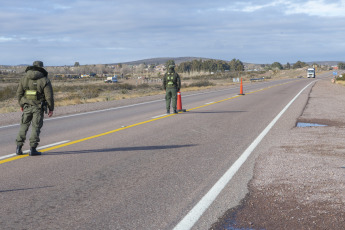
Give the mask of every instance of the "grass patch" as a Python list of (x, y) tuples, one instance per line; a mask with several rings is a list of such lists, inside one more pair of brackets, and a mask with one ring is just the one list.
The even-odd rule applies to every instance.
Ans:
[(336, 84), (342, 85), (345, 86), (345, 74), (344, 76), (336, 78)]
[(194, 83), (189, 84), (188, 87), (202, 87), (215, 86), (215, 83), (211, 82), (207, 80), (201, 80), (203, 81), (199, 81)]
[(344, 76), (336, 78), (337, 81), (345, 81), (345, 74)]
[(14, 98), (16, 97), (16, 93), (18, 86), (5, 86), (7, 87), (0, 88), (0, 101), (8, 100), (9, 99)]

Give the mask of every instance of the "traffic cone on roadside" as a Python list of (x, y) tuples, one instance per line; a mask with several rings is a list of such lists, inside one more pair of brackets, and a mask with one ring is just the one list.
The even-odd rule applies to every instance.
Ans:
[(242, 77), (241, 79), (240, 90), (240, 94), (238, 95), (245, 95), (243, 92), (243, 86)]
[(186, 112), (186, 110), (184, 109), (182, 109), (182, 102), (180, 90), (177, 94), (177, 111), (180, 112)]

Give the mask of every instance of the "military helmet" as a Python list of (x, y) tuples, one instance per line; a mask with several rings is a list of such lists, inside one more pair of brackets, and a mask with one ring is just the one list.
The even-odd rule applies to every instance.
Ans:
[(169, 65), (168, 70), (168, 72), (175, 72), (175, 68), (174, 70), (175, 66), (176, 65)]
[(43, 67), (44, 66), (42, 61), (34, 61), (33, 64), (33, 66), (39, 67)]

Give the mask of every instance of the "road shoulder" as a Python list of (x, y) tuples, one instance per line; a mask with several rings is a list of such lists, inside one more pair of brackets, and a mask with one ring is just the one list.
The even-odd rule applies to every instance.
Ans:
[(333, 84), (328, 80), (317, 81), (313, 87), (303, 114), (298, 118), (298, 122), (314, 123), (328, 125), (323, 127), (295, 127), (279, 135), (280, 143), (271, 147), (257, 158), (254, 171), (254, 176), (249, 185), (249, 192), (240, 205), (228, 211), (211, 229), (228, 229), (232, 228), (245, 229), (345, 229), (345, 214), (344, 210), (345, 198), (345, 149), (344, 145), (345, 123), (345, 87)]

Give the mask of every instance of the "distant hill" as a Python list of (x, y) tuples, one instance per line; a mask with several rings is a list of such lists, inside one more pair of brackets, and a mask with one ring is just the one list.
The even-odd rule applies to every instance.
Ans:
[(337, 63), (343, 63), (343, 61), (315, 61), (313, 62), (306, 62), (307, 64), (312, 65), (314, 63), (319, 64), (317, 65), (331, 66), (335, 66), (339, 64)]
[[(160, 58), (155, 58), (139, 60), (135, 61), (127, 62), (123, 62), (120, 64), (132, 65), (147, 64), (164, 64), (168, 61), (170, 60), (174, 60), (176, 64), (181, 64), (179, 63), (186, 62), (196, 60), (210, 60), (210, 58), (194, 57), (162, 57)], [(121, 63), (111, 63), (114, 64), (119, 64)]]
[[(164, 64), (168, 61), (170, 60), (174, 60), (177, 65), (182, 63), (185, 62), (189, 62), (195, 60), (220, 60), (222, 59), (215, 59), (199, 57), (161, 57), (159, 58), (155, 58), (145, 59), (134, 61), (125, 62), (111, 63), (107, 64), (110, 65), (114, 65), (119, 64), (134, 65), (147, 64), (147, 65), (152, 64), (161, 65), (159, 64)], [(344, 63), (345, 61), (315, 61), (311, 62), (305, 62), (309, 65), (311, 65), (315, 63), (319, 65), (331, 66), (335, 66), (339, 63)], [(251, 65), (249, 64), (256, 65), (262, 65), (258, 63), (249, 63), (243, 62), (244, 65)], [(18, 66), (28, 66), (31, 64), (21, 64), (19, 65), (15, 65)], [(223, 61), (231, 62), (229, 60), (222, 60)], [(1, 66), (8, 66), (12, 66), (10, 65), (0, 65)], [(289, 63), (292, 65), (295, 63)]]
[[(168, 61), (170, 60), (174, 60), (176, 64), (179, 64), (183, 62), (187, 62), (195, 60), (209, 60), (212, 58), (194, 57), (160, 57), (162, 58), (158, 58), (144, 59), (135, 61), (116, 63), (110, 63), (114, 65), (117, 64), (135, 65), (146, 64), (164, 64)], [(315, 61), (311, 62), (305, 62), (310, 65), (314, 63), (321, 65), (335, 66), (336, 65), (341, 62), (343, 63), (343, 61)], [(248, 64), (261, 65), (259, 64), (251, 63), (247, 63), (243, 62), (243, 64), (248, 65)], [(226, 61), (230, 62), (228, 60), (224, 60), (222, 61)], [(212, 60), (216, 60), (218, 59), (214, 59)], [(289, 64), (293, 64), (295, 63), (291, 63)]]

